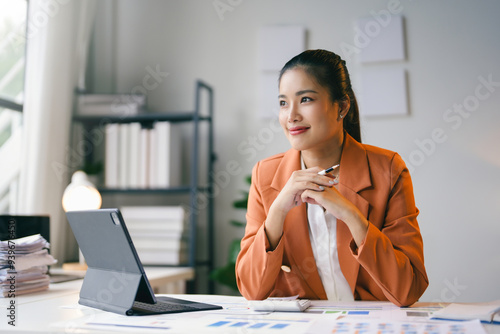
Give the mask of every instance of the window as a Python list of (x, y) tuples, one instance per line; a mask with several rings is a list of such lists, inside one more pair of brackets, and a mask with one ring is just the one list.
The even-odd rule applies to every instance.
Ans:
[(17, 186), (20, 168), (21, 148), (21, 125), (24, 96), (24, 83), (25, 63), (27, 16), (27, 8), (28, 4), (26, 0), (11, 0), (2, 2), (2, 9), (0, 13), (0, 159), (1, 163), (0, 168), (0, 213), (16, 212), (16, 202)]

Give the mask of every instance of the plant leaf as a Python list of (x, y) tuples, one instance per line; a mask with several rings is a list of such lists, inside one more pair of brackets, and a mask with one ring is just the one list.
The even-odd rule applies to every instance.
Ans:
[(244, 198), (244, 199), (234, 201), (233, 204), (234, 207), (237, 208), (245, 209), (247, 208), (248, 198)]
[(229, 287), (237, 291), (238, 291), (237, 284), (236, 285), (235, 267), (235, 263), (229, 263), (225, 266), (214, 270), (210, 273), (210, 278), (215, 281), (219, 283)]
[(238, 255), (240, 251), (240, 239), (236, 239), (232, 241), (229, 248), (229, 255), (228, 262), (236, 263), (236, 260)]
[(247, 223), (234, 220), (231, 220), (230, 223), (231, 225), (239, 227), (243, 227), (247, 225), (245, 224)]

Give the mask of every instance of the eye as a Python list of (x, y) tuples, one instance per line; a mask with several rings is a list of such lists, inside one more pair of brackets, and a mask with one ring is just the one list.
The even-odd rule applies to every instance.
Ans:
[(285, 102), (287, 101), (281, 100), (279, 102), (280, 107), (282, 107), (286, 106), (287, 103)]
[(310, 102), (314, 100), (308, 97), (302, 97), (301, 99), (301, 103)]

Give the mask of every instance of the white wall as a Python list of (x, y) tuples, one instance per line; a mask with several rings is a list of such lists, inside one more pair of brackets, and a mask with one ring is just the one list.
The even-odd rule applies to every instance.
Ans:
[[(362, 120), (364, 142), (398, 151), (411, 167), (417, 204), (421, 212), (419, 220), (424, 240), (426, 264), (431, 284), (422, 299), (448, 301), (480, 301), (500, 298), (500, 255), (498, 244), (500, 233), (500, 220), (497, 208), (500, 203), (500, 153), (498, 149), (500, 117), (500, 73), (499, 58), (500, 2), (457, 0), (423, 1), (401, 1), (402, 14), (405, 18), (408, 60), (390, 65), (407, 68), (408, 74), (410, 116)], [(340, 44), (353, 42), (353, 20), (387, 9), (391, 1), (354, 1), (219, 0), (233, 8), (223, 14), (222, 20), (214, 8), (212, 0), (120, 0), (115, 3), (114, 13), (101, 14), (100, 27), (110, 27), (109, 21), (115, 19), (116, 40), (106, 40), (108, 33), (100, 30), (94, 52), (99, 55), (94, 61), (93, 85), (100, 91), (128, 92), (141, 83), (147, 72), (146, 67), (158, 67), (169, 74), (158, 88), (150, 91), (148, 96), (150, 108), (155, 111), (190, 110), (194, 108), (194, 79), (201, 78), (215, 87), (215, 144), (219, 159), (216, 165), (216, 171), (225, 171), (228, 160), (236, 160), (242, 167), (240, 175), (234, 176), (216, 201), (216, 243), (217, 265), (225, 263), (228, 243), (234, 238), (242, 236), (243, 230), (232, 227), (228, 223), (230, 219), (243, 218), (243, 213), (232, 208), (231, 203), (246, 186), (243, 180), (257, 160), (288, 148), (288, 144), (281, 132), (275, 132), (273, 143), (264, 146), (258, 138), (262, 128), (272, 128), (268, 122), (258, 119), (258, 29), (263, 25), (286, 24), (301, 24), (308, 30), (307, 48), (325, 48), (342, 54)], [(257, 138), (258, 148), (255, 157), (238, 150), (238, 146), (251, 137)], [(362, 70), (355, 57), (346, 57), (354, 85)], [(446, 110), (464, 102), (473, 110), (463, 115)], [(480, 78), (491, 79), (495, 82), (490, 91), (483, 87)], [(432, 132), (441, 128), (443, 135), (441, 142), (432, 141)], [(102, 10), (113, 8), (100, 1)]]

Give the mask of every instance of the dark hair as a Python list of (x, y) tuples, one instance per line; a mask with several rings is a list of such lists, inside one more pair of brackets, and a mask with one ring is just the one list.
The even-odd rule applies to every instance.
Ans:
[(352, 88), (348, 71), (344, 60), (338, 55), (330, 51), (318, 49), (319, 50), (307, 50), (289, 60), (282, 69), (279, 76), (279, 82), (284, 73), (288, 70), (297, 67), (301, 67), (321, 85), (329, 90), (332, 102), (346, 100), (347, 95), (350, 102), (350, 108), (346, 116), (343, 120), (343, 125), (346, 132), (359, 142), (361, 142), (361, 136), (358, 105)]

